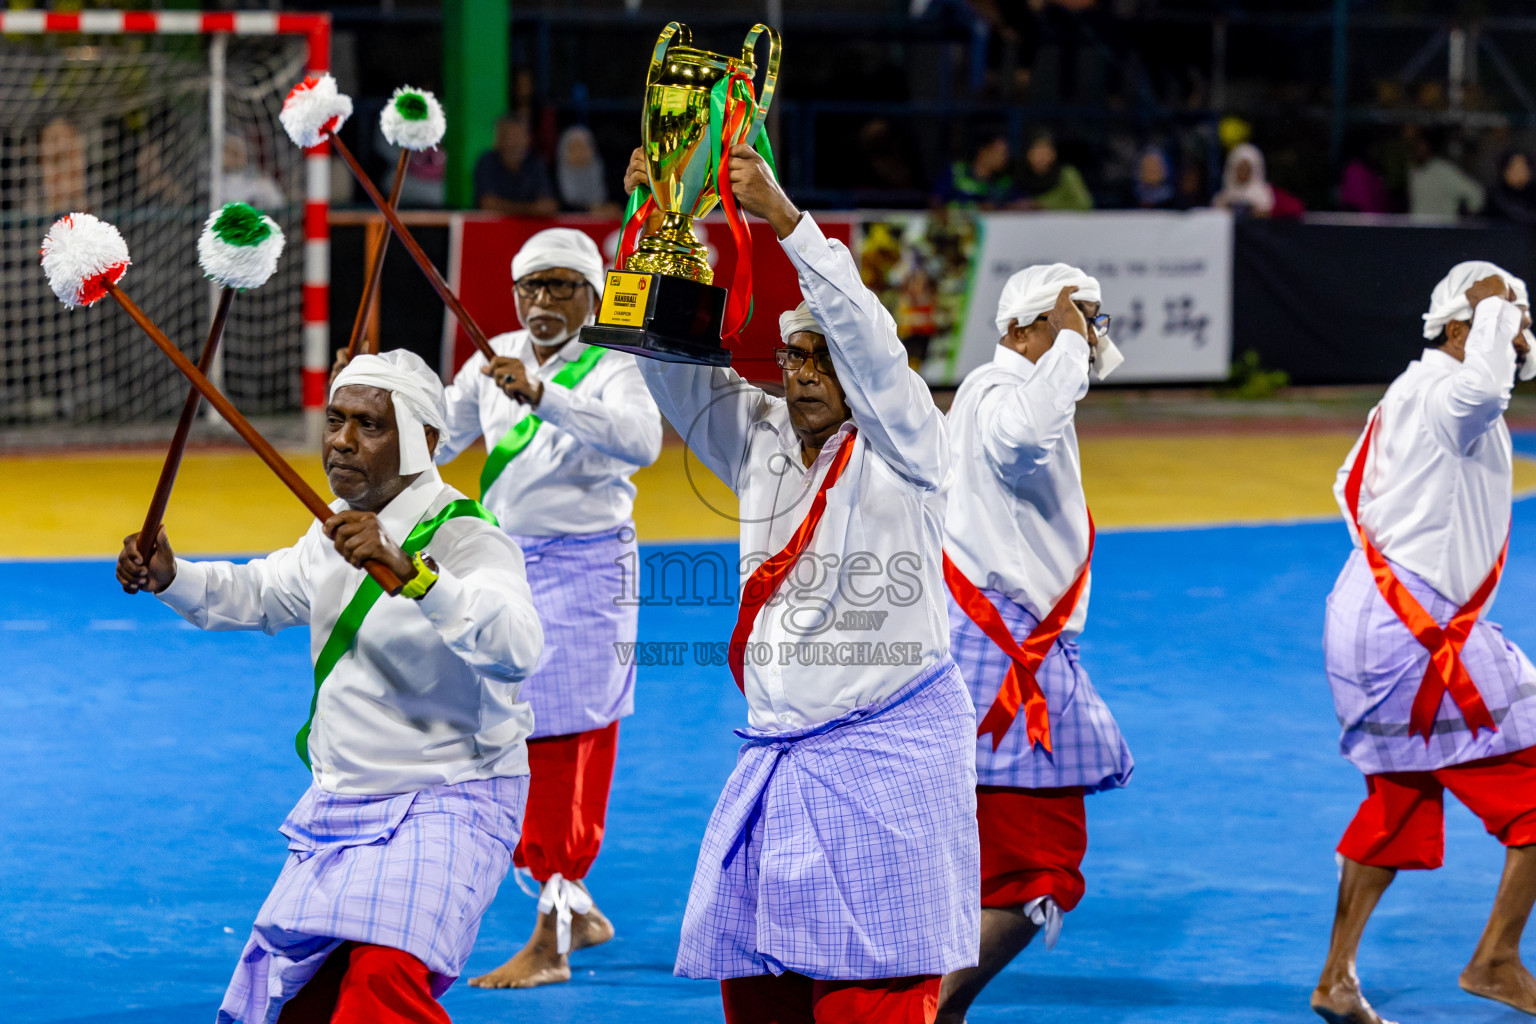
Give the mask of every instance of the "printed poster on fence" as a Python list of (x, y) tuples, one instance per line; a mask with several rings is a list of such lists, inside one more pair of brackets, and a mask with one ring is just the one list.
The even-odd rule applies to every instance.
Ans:
[(993, 320), (1001, 290), (1011, 274), (1035, 263), (1065, 262), (1078, 266), (1099, 279), (1103, 294), (1102, 311), (1114, 317), (1109, 333), (1124, 354), (1125, 362), (1111, 379), (1114, 384), (1222, 380), (1229, 376), (1231, 355), (1232, 221), (1227, 211), (1199, 210), (1186, 213), (1154, 211), (1104, 211), (1087, 214), (993, 214), (982, 217), (982, 236), (972, 278), (964, 330), (955, 359), (940, 367), (929, 360), (923, 368), (932, 383), (957, 383), (968, 371), (992, 358), (999, 334)]

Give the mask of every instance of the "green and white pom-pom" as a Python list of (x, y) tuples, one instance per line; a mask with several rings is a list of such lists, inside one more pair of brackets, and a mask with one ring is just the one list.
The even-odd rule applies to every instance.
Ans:
[(300, 147), (309, 148), (320, 145), (325, 139), (327, 133), (337, 132), (353, 110), (351, 97), (339, 92), (336, 80), (328, 72), (317, 77), (307, 76), (288, 93), (279, 116), (281, 124), (293, 142)]
[(438, 147), (446, 131), (446, 120), (441, 104), (430, 91), (406, 86), (396, 89), (390, 101), (381, 112), (381, 131), (390, 144), (407, 150), (422, 151)]
[(120, 281), (131, 261), (125, 241), (114, 226), (90, 214), (76, 212), (60, 218), (51, 227), (41, 246), (41, 264), (50, 286), (58, 298), (69, 308), (94, 305), (107, 294), (107, 284)]
[(208, 217), (198, 242), (199, 262), (206, 276), (222, 286), (242, 290), (253, 289), (265, 283), (275, 271), (285, 242), (283, 233), (274, 221), (260, 211), (244, 203), (228, 203)]

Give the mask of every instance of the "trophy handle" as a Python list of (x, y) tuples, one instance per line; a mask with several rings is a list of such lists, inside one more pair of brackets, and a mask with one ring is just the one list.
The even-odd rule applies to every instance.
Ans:
[(685, 25), (674, 21), (667, 24), (660, 34), (653, 50), (653, 55), (647, 74), (647, 86), (654, 84), (665, 62), (665, 55), (675, 36), (679, 45), (691, 45), (691, 30)]
[[(691, 31), (687, 25), (674, 21), (668, 23), (661, 32), (654, 47), (652, 59), (648, 69), (646, 82), (647, 90), (658, 81), (665, 62), (666, 52), (674, 41), (681, 45), (691, 45)], [(651, 152), (650, 125), (651, 119), (646, 108), (642, 105), (642, 146), (648, 157)], [(654, 183), (650, 183), (651, 192), (655, 193)], [(649, 179), (649, 161), (647, 161), (647, 176)]]
[(761, 35), (767, 33), (769, 40), (769, 56), (762, 87), (759, 95), (756, 114), (743, 140), (748, 145), (754, 144), (768, 113), (774, 94), (782, 50), (781, 37), (776, 29), (758, 22), (748, 33), (744, 40), (742, 54), (743, 63), (755, 63), (755, 46)]

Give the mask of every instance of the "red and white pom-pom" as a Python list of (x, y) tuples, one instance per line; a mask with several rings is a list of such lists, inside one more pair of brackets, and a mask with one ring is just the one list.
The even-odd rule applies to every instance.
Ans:
[(352, 98), (339, 92), (333, 75), (326, 73), (318, 77), (307, 76), (289, 92), (279, 116), (281, 124), (294, 143), (303, 148), (311, 148), (323, 142), (327, 133), (338, 131), (353, 110)]
[(41, 246), (42, 264), (50, 286), (60, 300), (69, 308), (93, 305), (107, 295), (107, 284), (120, 281), (131, 261), (125, 241), (114, 226), (90, 214), (76, 212), (61, 218), (52, 225)]

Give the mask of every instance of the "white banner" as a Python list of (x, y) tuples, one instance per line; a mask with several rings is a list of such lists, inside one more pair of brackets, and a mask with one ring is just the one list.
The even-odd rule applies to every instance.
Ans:
[(1157, 211), (1107, 211), (1077, 214), (983, 214), (981, 247), (975, 265), (958, 365), (953, 366), (954, 382), (991, 358), (999, 337), (994, 322), (998, 299), (1009, 276), (1033, 264), (1060, 262), (1075, 265), (1101, 281), (1104, 313), (1114, 317), (1109, 333), (1126, 358), (1111, 380), (1116, 384), (1223, 380), (1229, 375), (1231, 354), (1232, 222), (1227, 210), (1199, 210), (1186, 213)]

